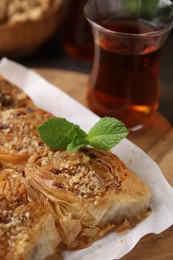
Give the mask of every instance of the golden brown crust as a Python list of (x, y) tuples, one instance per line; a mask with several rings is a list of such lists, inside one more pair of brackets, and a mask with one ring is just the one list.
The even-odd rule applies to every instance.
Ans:
[[(51, 206), (41, 193), (31, 187), (27, 180), (18, 173), (11, 169), (0, 171), (0, 235), (0, 259), (6, 260), (15, 259), (13, 260), (26, 259), (44, 259), (48, 256), (57, 253), (57, 249), (60, 243), (60, 238), (55, 226), (55, 221), (52, 212)], [(42, 248), (45, 242), (47, 247), (47, 252)], [(42, 253), (46, 257), (41, 258)]]
[(29, 157), (35, 152), (42, 152), (48, 148), (41, 140), (37, 132), (37, 127), (47, 119), (53, 116), (51, 114), (40, 109), (22, 108), (17, 109), (11, 109), (1, 112), (0, 117), (0, 161), (3, 167), (17, 167), (23, 169)]
[[(76, 249), (83, 248), (90, 245), (96, 240), (100, 239), (111, 230), (121, 231), (135, 225), (149, 214), (149, 204), (151, 193), (149, 189), (133, 172), (129, 170), (119, 158), (110, 152), (103, 151), (92, 148), (81, 149), (75, 153), (69, 153), (66, 151), (59, 151), (55, 152), (48, 148), (41, 140), (37, 133), (36, 128), (47, 119), (54, 116), (49, 113), (35, 107), (27, 96), (10, 83), (0, 77), (0, 111), (0, 169), (7, 169), (0, 172), (0, 259), (6, 260), (31, 259), (37, 260), (38, 259), (61, 259), (60, 250), (60, 241), (64, 249)], [(54, 217), (56, 220), (56, 227), (55, 229)], [(18, 96), (25, 99), (16, 98)], [(19, 172), (14, 172), (15, 168)]]
[(68, 249), (78, 249), (89, 245), (104, 235), (111, 230), (118, 228), (128, 222), (128, 227), (133, 226), (143, 218), (148, 215), (149, 203), (151, 193), (146, 185), (133, 173), (129, 170), (117, 156), (111, 153), (91, 148), (87, 148), (74, 153), (69, 153), (65, 151), (55, 152), (50, 151), (47, 155), (39, 157), (35, 155), (28, 160), (30, 164), (26, 167), (25, 172), (27, 177), (34, 187), (40, 190), (51, 202), (57, 215), (57, 220), (59, 224), (64, 245)]
[(10, 82), (6, 80), (1, 76), (0, 77), (0, 111), (3, 111), (8, 109), (25, 107), (34, 108), (36, 108), (31, 99), (21, 90), (14, 85), (10, 83)]

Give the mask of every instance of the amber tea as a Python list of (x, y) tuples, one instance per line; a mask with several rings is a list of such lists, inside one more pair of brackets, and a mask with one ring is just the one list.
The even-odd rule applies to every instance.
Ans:
[[(127, 43), (121, 42), (118, 37), (117, 40), (107, 37), (101, 37), (95, 46), (96, 50), (95, 51), (96, 54), (88, 90), (88, 101), (89, 105), (95, 112), (101, 116), (109, 115), (117, 117), (126, 123), (129, 128), (135, 127), (138, 121), (142, 125), (158, 106), (159, 98), (159, 79), (158, 74), (160, 58), (160, 49), (157, 45), (157, 39), (148, 38), (144, 47), (138, 39), (132, 39)], [(116, 20), (112, 21), (104, 21), (101, 25), (111, 30), (118, 32), (122, 32), (136, 34), (147, 33), (157, 29), (152, 25), (144, 21), (120, 20)]]

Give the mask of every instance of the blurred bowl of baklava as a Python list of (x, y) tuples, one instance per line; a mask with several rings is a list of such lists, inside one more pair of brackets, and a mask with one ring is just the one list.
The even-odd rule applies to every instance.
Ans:
[(56, 33), (61, 23), (61, 19), (63, 11), (63, 0), (1, 0), (0, 3), (0, 56), (17, 57), (22, 57), (31, 54)]

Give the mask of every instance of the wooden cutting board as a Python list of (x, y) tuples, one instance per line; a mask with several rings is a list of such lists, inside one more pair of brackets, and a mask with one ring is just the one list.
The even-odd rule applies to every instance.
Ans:
[[(128, 136), (129, 139), (140, 147), (149, 154), (151, 158), (157, 162), (166, 178), (172, 187), (173, 185), (173, 129), (171, 124), (159, 113), (155, 113), (154, 117), (148, 126), (144, 129), (138, 132), (132, 133)], [(142, 238), (132, 251), (122, 258), (124, 260), (173, 260), (173, 226), (158, 235), (150, 234)], [(86, 86), (88, 79), (88, 75), (80, 73), (69, 71), (60, 70), (52, 69), (35, 69), (37, 72), (50, 82), (57, 86), (67, 93), (72, 97), (81, 103), (86, 106), (85, 93)]]

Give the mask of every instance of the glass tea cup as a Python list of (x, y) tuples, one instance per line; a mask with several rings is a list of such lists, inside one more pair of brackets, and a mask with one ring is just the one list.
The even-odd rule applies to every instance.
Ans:
[(94, 59), (87, 90), (87, 98), (88, 106), (96, 113), (101, 116), (111, 116), (123, 121), (130, 130), (133, 131), (141, 128), (147, 124), (154, 113), (157, 109), (159, 104), (160, 90), (159, 70), (160, 64), (160, 56), (162, 47), (173, 25), (173, 3), (169, 0), (89, 0), (84, 8), (85, 16), (91, 26), (94, 38)]

